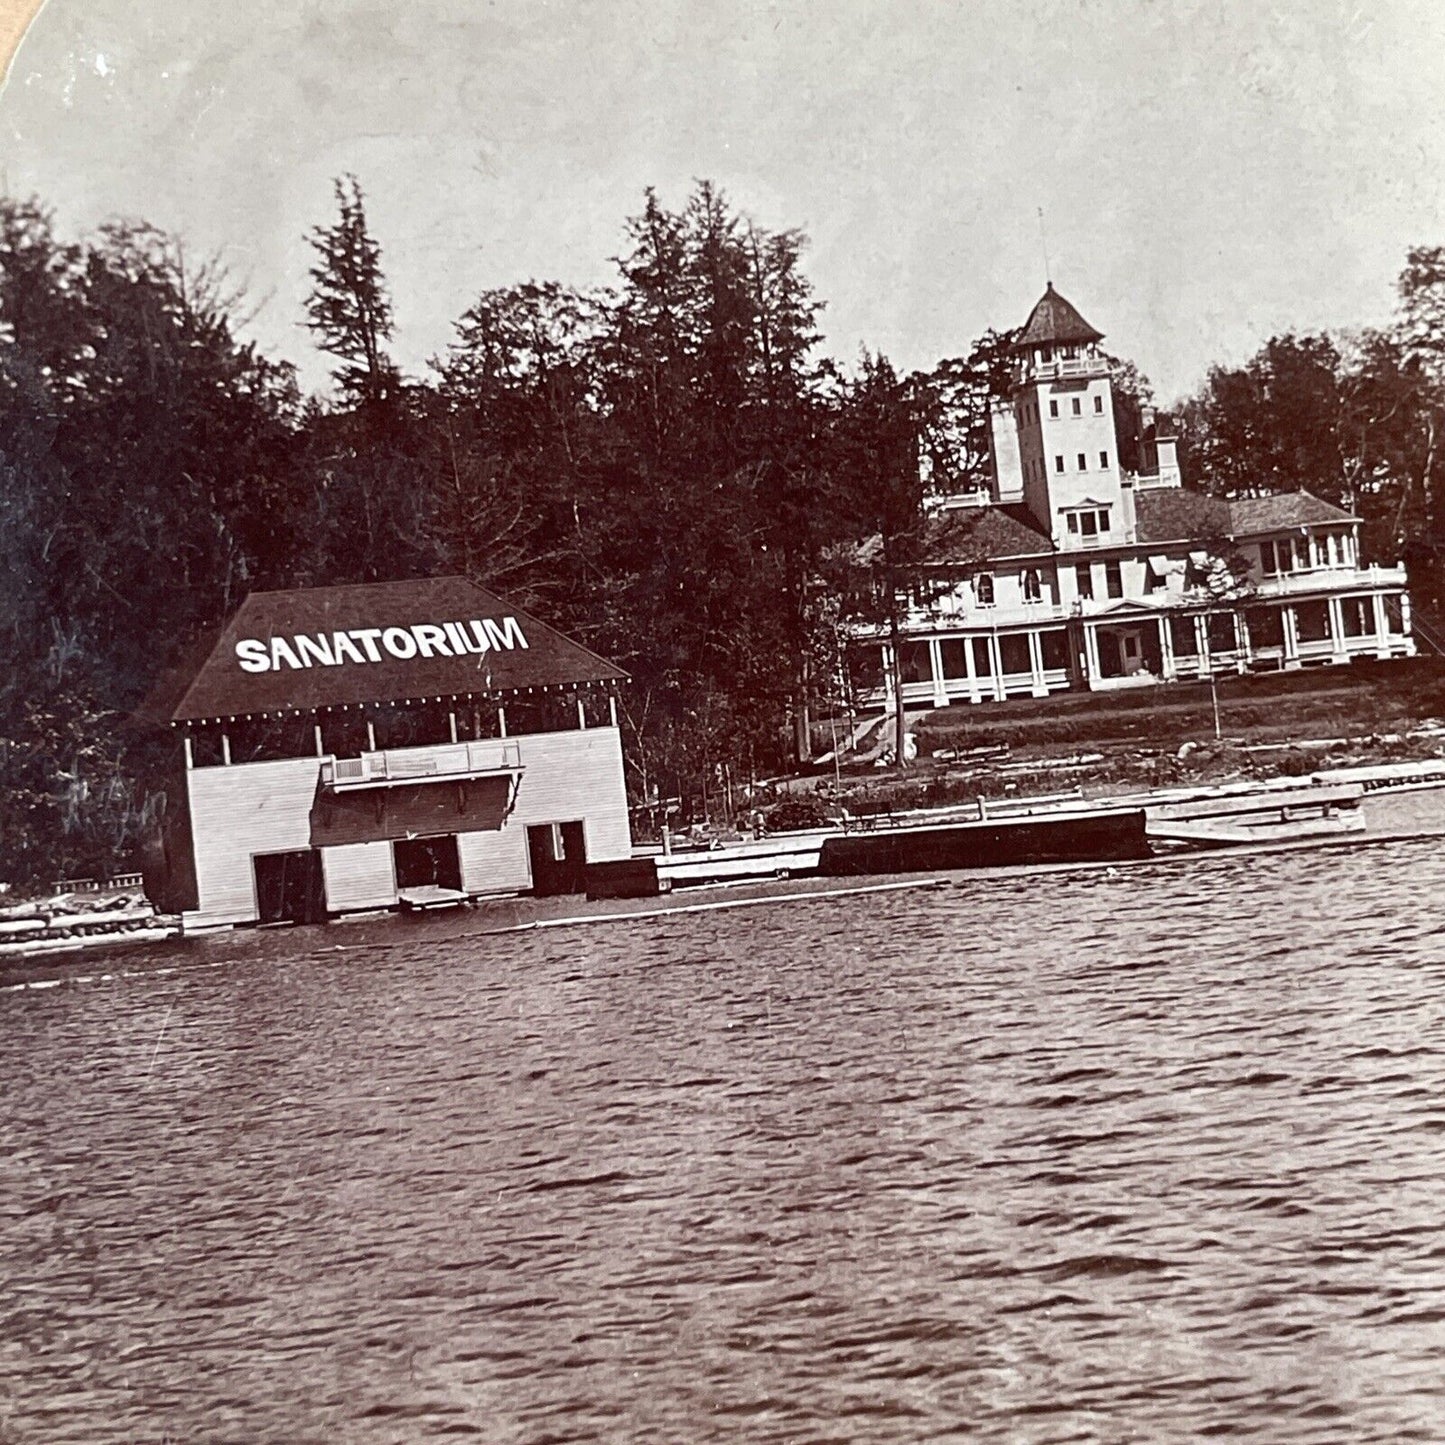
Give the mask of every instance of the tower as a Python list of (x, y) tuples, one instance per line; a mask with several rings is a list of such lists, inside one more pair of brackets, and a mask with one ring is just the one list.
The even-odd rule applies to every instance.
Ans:
[(1110, 373), (1097, 345), (1103, 338), (1049, 282), (1013, 345), (1014, 378), (1008, 402), (996, 411), (993, 421), (998, 500), (1021, 498), (1059, 550), (1125, 539), (1125, 521)]

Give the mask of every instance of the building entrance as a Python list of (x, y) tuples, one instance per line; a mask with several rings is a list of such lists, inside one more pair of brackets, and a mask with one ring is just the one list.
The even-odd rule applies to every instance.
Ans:
[(433, 886), (460, 892), (462, 888), (461, 870), (458, 844), (455, 834), (398, 840), (392, 844), (397, 890)]
[(584, 824), (581, 820), (558, 823), (528, 826), (527, 834), (534, 895), (551, 896), (586, 892), (586, 851)]
[(322, 922), (326, 917), (325, 886), (320, 851), (312, 849), (253, 855), (254, 870), (259, 923), (289, 922), (298, 923)]

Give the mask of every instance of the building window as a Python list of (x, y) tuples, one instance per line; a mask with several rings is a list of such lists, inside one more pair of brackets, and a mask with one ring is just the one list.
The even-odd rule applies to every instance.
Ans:
[(977, 604), (981, 607), (994, 606), (994, 580), (991, 573), (981, 573), (976, 576), (974, 584), (975, 597)]
[(1049, 404), (1051, 417), (1058, 417), (1059, 413), (1058, 403), (1057, 399), (1051, 399)]
[(1083, 471), (1087, 469), (1086, 453), (1079, 453), (1077, 456), (1078, 471)]
[(1075, 569), (1076, 573), (1076, 587), (1078, 597), (1083, 600), (1093, 600), (1094, 596), (1092, 568), (1086, 564), (1078, 564)]
[(1271, 577), (1276, 571), (1276, 547), (1274, 542), (1267, 542), (1260, 545), (1261, 566), (1263, 574)]
[(1055, 460), (1057, 473), (1062, 473), (1064, 470), (1064, 457), (1060, 454), (1056, 454)]
[(1023, 598), (1026, 603), (1035, 603), (1042, 600), (1042, 592), (1040, 575), (1036, 569), (1027, 569), (1023, 574), (1022, 578)]
[(1100, 451), (1099, 455), (1100, 459), (1100, 468), (1107, 470), (1109, 465), (1108, 455), (1108, 451)]
[(1108, 598), (1123, 598), (1123, 592), (1121, 563), (1117, 561), (1106, 562), (1106, 587)]
[(1094, 403), (1094, 410), (1096, 414), (1102, 414), (1103, 410), (1103, 397), (1100, 395), (1095, 395), (1093, 399)]
[(1072, 399), (1072, 413), (1076, 416), (1081, 415), (1081, 399), (1076, 397)]
[(1108, 507), (1067, 512), (1068, 531), (1072, 535), (1091, 539), (1110, 531), (1110, 515)]

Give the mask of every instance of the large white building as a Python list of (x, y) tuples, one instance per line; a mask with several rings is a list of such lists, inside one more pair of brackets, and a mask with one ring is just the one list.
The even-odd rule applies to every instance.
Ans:
[(314, 921), (352, 911), (393, 907), (408, 890), (438, 888), (467, 895), (583, 892), (588, 864), (630, 859), (631, 841), (615, 691), (625, 674), (609, 662), (464, 578), (447, 578), (254, 594), (161, 680), (141, 716), (171, 731), (176, 766), (164, 823), (146, 870), (147, 893), (191, 929), (252, 922)]
[[(1110, 369), (1098, 346), (1103, 337), (1050, 284), (1015, 341), (1010, 394), (996, 400), (992, 420), (992, 477), (987, 492), (931, 500), (922, 555), (902, 606), (898, 671), (905, 707), (988, 701), (1072, 689), (1103, 689), (1232, 672), (1412, 655), (1405, 568), (1361, 562), (1358, 518), (1304, 491), (1238, 500), (1219, 499), (1183, 487), (1174, 443), (1146, 415), (1139, 471), (1122, 469)], [(895, 708), (889, 628), (856, 627), (850, 649), (850, 673), (858, 702)]]

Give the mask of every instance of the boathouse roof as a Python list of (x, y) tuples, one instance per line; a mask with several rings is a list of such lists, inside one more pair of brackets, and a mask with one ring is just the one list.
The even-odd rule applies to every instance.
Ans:
[(454, 577), (251, 593), (226, 622), (197, 640), (159, 681), (138, 715), (147, 722), (175, 722), (478, 695), (503, 696), (549, 688), (616, 682), (627, 677), (621, 669), (535, 617), (463, 577)]

